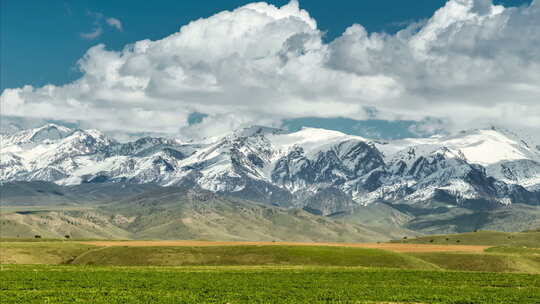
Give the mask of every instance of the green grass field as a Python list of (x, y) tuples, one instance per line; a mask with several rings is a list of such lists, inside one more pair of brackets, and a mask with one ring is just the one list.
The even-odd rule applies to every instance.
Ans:
[(85, 245), (73, 242), (49, 241), (37, 242), (39, 241), (32, 241), (30, 242), (0, 242), (0, 262), (3, 264), (63, 264), (86, 252), (95, 248), (95, 246)]
[(146, 266), (150, 265), (169, 266), (236, 266), (249, 265), (253, 266), (262, 265), (297, 266), (301, 265), (318, 266), (348, 266), (381, 267), (409, 269), (435, 269), (439, 267), (412, 256), (382, 250), (338, 247), (302, 246), (226, 246), (222, 247), (112, 247), (96, 250), (75, 259), (72, 263), (86, 265), (127, 266)]
[(56, 241), (24, 242), (2, 241), (0, 245), (0, 260), (2, 264), (33, 264), (56, 265), (64, 264), (106, 266), (274, 266), (332, 266), (373, 267), (426, 270), (475, 271), (495, 272), (540, 273), (540, 249), (532, 248), (502, 246), (489, 248), (483, 253), (437, 252), (399, 253), (376, 249), (315, 246), (223, 246), (201, 247), (169, 247), (165, 246), (131, 247), (125, 246), (101, 247), (69, 241)]
[(540, 247), (535, 248), (523, 247), (501, 246), (497, 246), (495, 247), (491, 247), (485, 250), (486, 252), (501, 253), (509, 254), (528, 255), (533, 255), (540, 256)]
[(455, 304), (476, 303), (540, 303), (540, 275), (466, 272), (456, 272), (324, 267), (287, 267), (283, 268), (247, 267), (207, 267), (201, 268), (135, 267), (29, 266), (4, 266), (0, 274), (2, 303), (451, 303)]
[(69, 241), (49, 240), (17, 242), (5, 239), (0, 241), (1, 270), (0, 275), (0, 303), (222, 303), (450, 303), (454, 304), (485, 303), (540, 303), (540, 246), (530, 243), (538, 248), (514, 246), (501, 246), (489, 248), (483, 253), (442, 252), (396, 253), (377, 249), (311, 246), (226, 246), (204, 247), (129, 247), (125, 246), (101, 247)]
[(0, 242), (0, 257), (3, 264), (63, 264), (109, 266), (236, 266), (249, 265), (253, 266), (264, 265), (291, 266), (348, 266), (381, 267), (409, 269), (438, 269), (438, 267), (413, 256), (381, 250), (373, 249), (338, 247), (310, 246), (226, 246), (204, 247), (101, 247), (82, 244), (75, 242), (53, 242)]
[(494, 253), (477, 254), (465, 253), (455, 253), (436, 252), (432, 253), (411, 253), (410, 255), (415, 257), (423, 261), (436, 265), (442, 269), (457, 271), (472, 271), (495, 272), (510, 272), (533, 273), (540, 274), (540, 258), (529, 255), (504, 254)]
[(430, 235), (417, 238), (397, 240), (393, 242), (428, 244), (447, 244), (478, 245), (501, 246), (540, 247), (540, 231), (522, 232), (513, 232), (479, 231), (477, 232), (463, 233), (459, 234), (437, 235)]

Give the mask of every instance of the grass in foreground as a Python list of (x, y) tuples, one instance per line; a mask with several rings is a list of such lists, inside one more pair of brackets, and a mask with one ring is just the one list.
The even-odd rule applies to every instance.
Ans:
[(34, 242), (0, 242), (0, 264), (63, 264), (72, 260), (86, 252), (96, 248), (95, 246), (79, 244), (78, 243), (55, 241), (38, 241)]
[(167, 266), (216, 265), (300, 265), (323, 266), (349, 266), (382, 267), (410, 269), (438, 269), (434, 265), (412, 256), (388, 251), (373, 249), (341, 247), (306, 246), (217, 246), (215, 247), (109, 247), (93, 251), (79, 257), (71, 262), (75, 264), (117, 266), (144, 266), (148, 265)]
[(411, 253), (410, 255), (418, 258), (424, 261), (438, 266), (442, 269), (460, 271), (473, 271), (496, 272), (511, 272), (534, 273), (540, 273), (540, 257), (536, 257), (531, 255), (515, 254), (509, 254), (487, 253), (482, 254), (458, 253), (437, 252), (435, 253)]
[(523, 255), (527, 255), (540, 256), (540, 248), (517, 247), (506, 246), (499, 246), (495, 247), (491, 247), (485, 250), (486, 252), (501, 253), (508, 254)]
[(262, 266), (338, 266), (391, 268), (425, 270), (481, 271), (492, 272), (540, 273), (540, 253), (537, 249), (517, 247), (493, 247), (482, 253), (448, 252), (399, 253), (376, 249), (341, 247), (309, 246), (285, 246), (281, 245), (267, 246), (226, 246), (194, 247), (184, 246), (180, 247), (156, 246), (139, 247), (123, 246), (102, 247), (74, 242), (0, 242), (0, 259), (2, 264), (62, 264), (108, 266)]
[(2, 303), (196, 303), (408, 303), (478, 303), (540, 303), (540, 275), (462, 272), (421, 271), (403, 270), (344, 268), (317, 268), (205, 267), (201, 268), (133, 267), (34, 266), (22, 266), (10, 265), (5, 267), (0, 273)]

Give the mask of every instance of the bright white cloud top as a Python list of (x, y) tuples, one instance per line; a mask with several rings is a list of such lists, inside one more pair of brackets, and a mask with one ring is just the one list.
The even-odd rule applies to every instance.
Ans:
[(281, 119), (305, 116), (367, 118), (366, 108), (376, 108), (382, 119), (422, 119), (426, 117), (439, 118), (461, 128), (493, 123), (511, 127), (535, 129), (540, 125), (540, 0), (535, 0), (528, 6), (507, 8), (493, 5), (491, 0), (451, 0), (427, 21), (412, 25), (394, 35), (379, 33), (368, 34), (360, 24), (353, 24), (336, 40), (325, 43), (314, 19), (294, 1), (280, 8), (264, 3), (255, 3), (191, 22), (176, 33), (157, 41), (143, 40), (127, 46), (121, 52), (109, 51), (103, 44), (92, 47), (79, 62), (83, 77), (65, 86), (26, 87), (3, 90), (1, 97), (3, 115), (79, 120), (106, 130), (177, 132), (181, 128), (188, 133), (187, 116), (194, 111), (210, 114), (197, 127), (197, 132), (208, 135), (251, 124), (277, 125)]

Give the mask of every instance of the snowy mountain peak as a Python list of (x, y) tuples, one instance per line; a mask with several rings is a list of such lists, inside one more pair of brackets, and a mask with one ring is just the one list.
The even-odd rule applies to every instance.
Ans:
[(38, 144), (47, 141), (52, 141), (61, 139), (66, 137), (73, 133), (73, 130), (59, 125), (53, 124), (47, 124), (43, 126), (38, 128), (19, 131), (11, 135), (0, 135), (2, 140), (2, 144), (6, 146), (17, 144), (30, 143)]
[(528, 159), (540, 160), (540, 155), (524, 140), (513, 134), (507, 131), (503, 131), (495, 129), (487, 130), (476, 130), (448, 138), (441, 144), (460, 150), (466, 157), (470, 161), (484, 166), (496, 164), (501, 162)]
[(41, 127), (33, 129), (37, 132), (45, 130), (56, 130), (60, 132), (68, 133), (72, 131), (73, 130), (67, 127), (52, 123), (48, 123)]
[(69, 137), (66, 137), (66, 139), (77, 140), (92, 140), (101, 143), (115, 143), (117, 142), (100, 131), (96, 129), (90, 129), (84, 130), (78, 129), (71, 133)]
[(475, 129), (473, 130), (462, 131), (458, 134), (444, 137), (435, 137), (416, 139), (407, 139), (391, 142), (385, 145), (379, 145), (380, 149), (389, 157), (393, 157), (413, 147), (417, 154), (423, 154), (430, 153), (443, 147), (453, 151), (459, 151), (469, 161), (476, 164), (487, 166), (507, 161), (529, 159), (540, 160), (540, 154), (525, 141), (509, 131), (504, 131), (497, 129)]
[[(487, 202), (491, 204), (506, 204), (510, 202), (529, 203), (540, 203), (540, 168), (540, 154), (516, 134), (496, 129), (470, 130), (453, 135), (380, 142), (325, 129), (306, 128), (293, 132), (258, 126), (237, 130), (224, 137), (184, 142), (175, 139), (146, 137), (127, 143), (119, 143), (97, 130), (75, 130), (55, 125), (47, 125), (40, 128), (22, 131), (10, 136), (2, 136), (0, 182), (42, 180), (65, 184), (108, 182), (153, 183), (165, 186), (190, 184), (215, 192), (221, 192), (267, 203), (303, 207), (322, 199), (331, 199), (324, 194), (333, 193), (359, 205), (378, 201), (411, 203), (441, 201), (447, 204), (466, 204), (470, 202)], [(323, 203), (315, 203), (326, 212), (338, 212), (334, 199), (331, 208)]]
[(287, 132), (281, 129), (262, 126), (252, 126), (250, 127), (244, 128), (237, 130), (233, 132), (233, 136), (240, 137), (249, 137), (257, 135), (263, 135), (280, 134), (285, 133)]
[(29, 140), (33, 142), (40, 142), (44, 140), (55, 140), (60, 139), (65, 137), (73, 132), (71, 129), (61, 126), (54, 124), (48, 124), (40, 128), (34, 129), (31, 136)]
[(338, 131), (314, 128), (307, 128), (305, 127), (297, 132), (267, 136), (273, 145), (281, 149), (286, 150), (290, 149), (294, 146), (300, 147), (307, 153), (313, 153), (324, 149), (345, 141), (352, 140), (356, 141), (367, 142), (367, 140), (358, 136), (348, 135)]

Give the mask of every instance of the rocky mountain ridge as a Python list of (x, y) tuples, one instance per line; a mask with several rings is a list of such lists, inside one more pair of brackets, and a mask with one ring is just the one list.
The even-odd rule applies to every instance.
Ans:
[(162, 186), (192, 186), (218, 193), (284, 207), (302, 208), (316, 214), (329, 215), (347, 212), (357, 207), (379, 202), (413, 206), (417, 208), (433, 208), (438, 205), (483, 209), (518, 204), (540, 205), (540, 150), (532, 143), (511, 132), (499, 129), (471, 130), (450, 136), (390, 141), (375, 141), (330, 130), (307, 128), (294, 132), (258, 126), (235, 131), (225, 136), (195, 141), (184, 141), (173, 138), (144, 137), (132, 142), (121, 143), (96, 130), (77, 130), (49, 123), (41, 128), (25, 130), (9, 135), (1, 135), (0, 182), (29, 181), (47, 181), (62, 185), (72, 185), (84, 183), (115, 183), (156, 184)]

